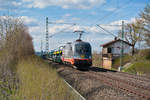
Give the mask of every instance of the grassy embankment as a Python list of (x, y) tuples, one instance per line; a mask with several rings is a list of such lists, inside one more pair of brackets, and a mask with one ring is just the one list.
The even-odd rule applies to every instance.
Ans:
[(41, 59), (37, 57), (29, 57), (20, 61), (19, 61), (14, 70), (15, 75), (7, 77), (7, 80), (3, 81), (0, 82), (0, 100), (76, 100), (75, 97), (68, 87), (64, 82), (57, 74), (56, 70), (51, 67), (50, 66), (50, 65)]
[[(128, 72), (129, 73), (141, 75), (142, 74), (150, 74), (150, 50), (148, 49), (144, 49), (146, 50), (141, 50), (137, 52), (134, 56), (126, 55), (123, 57), (123, 64), (125, 65), (127, 63), (132, 63), (130, 64), (128, 65), (130, 66), (126, 66), (123, 70), (124, 72)], [(115, 60), (113, 64), (113, 69), (117, 69), (120, 65), (120, 58), (119, 58)]]
[(143, 74), (150, 74), (150, 49), (146, 49), (148, 50), (143, 50), (139, 51), (139, 53), (135, 55), (134, 56), (133, 58), (134, 60), (131, 65), (124, 69), (123, 71), (126, 72), (134, 74), (142, 75)]
[(12, 99), (15, 100), (51, 100), (74, 100), (73, 96), (70, 91), (69, 89), (60, 77), (57, 75), (56, 70), (51, 68), (48, 63), (45, 62), (40, 59), (40, 58), (33, 57), (28, 59), (27, 59), (20, 62), (19, 63), (17, 66), (17, 76), (19, 77), (20, 83), (19, 87), (16, 91), (12, 96)]

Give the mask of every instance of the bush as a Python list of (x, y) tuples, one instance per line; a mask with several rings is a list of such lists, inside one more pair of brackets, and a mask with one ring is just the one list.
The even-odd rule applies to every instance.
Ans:
[(93, 66), (97, 67), (101, 67), (102, 64), (100, 63), (102, 63), (101, 54), (100, 54), (96, 52), (95, 51), (92, 55), (92, 59), (93, 63), (92, 61), (93, 65)]

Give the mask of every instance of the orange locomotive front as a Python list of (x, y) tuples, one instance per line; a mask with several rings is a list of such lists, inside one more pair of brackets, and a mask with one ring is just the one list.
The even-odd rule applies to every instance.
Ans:
[(72, 43), (67, 43), (63, 48), (62, 58), (61, 58), (63, 63), (66, 64), (70, 64), (76, 66), (77, 68), (81, 68), (82, 66), (82, 68), (91, 66), (92, 64), (92, 59), (91, 46), (88, 42), (84, 42), (80, 40), (78, 40)]

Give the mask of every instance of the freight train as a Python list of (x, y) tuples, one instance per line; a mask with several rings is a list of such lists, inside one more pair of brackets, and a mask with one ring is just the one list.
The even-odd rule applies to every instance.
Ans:
[(53, 61), (61, 64), (65, 64), (72, 65), (72, 66), (77, 68), (80, 69), (84, 69), (89, 68), (92, 64), (92, 58), (91, 47), (90, 43), (82, 41), (83, 40), (79, 39), (73, 42), (70, 42), (63, 46), (59, 47), (59, 49), (58, 50), (54, 50), (49, 53), (49, 59)]

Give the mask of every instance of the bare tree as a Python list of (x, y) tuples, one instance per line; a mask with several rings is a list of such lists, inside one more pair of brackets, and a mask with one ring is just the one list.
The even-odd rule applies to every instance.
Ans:
[(19, 57), (27, 55), (33, 54), (34, 52), (32, 41), (32, 39), (30, 35), (29, 36), (28, 28), (22, 23), (21, 19), (8, 16), (4, 16), (0, 18), (0, 47), (1, 51), (3, 49), (7, 50), (7, 53), (10, 53), (12, 56)]
[[(125, 27), (125, 40), (131, 44), (132, 46), (132, 55), (134, 55), (135, 51), (135, 46), (137, 42), (142, 40), (142, 35), (143, 37), (142, 30), (141, 29), (143, 25), (143, 21), (140, 19), (135, 19), (137, 20), (133, 23), (127, 24)], [(119, 31), (119, 35), (120, 33), (122, 31)]]
[(29, 34), (28, 29), (23, 23), (21, 20), (21, 19), (9, 16), (0, 16), (0, 80), (1, 82), (0, 87), (3, 87), (3, 89), (0, 89), (0, 97), (1, 100), (4, 100), (4, 98), (1, 98), (2, 97), (8, 98), (5, 100), (9, 100), (8, 97), (10, 95), (10, 91), (9, 93), (8, 90), (11, 91), (9, 87), (13, 84), (17, 85), (16, 84), (14, 80), (16, 79), (15, 71), (16, 67), (17, 62), (18, 64), (19, 59), (32, 55), (34, 52), (32, 41), (32, 39), (30, 35)]
[(144, 11), (140, 13), (140, 15), (144, 22), (143, 21), (143, 25), (144, 25), (142, 29), (144, 32), (144, 39), (149, 47), (150, 47), (150, 5), (147, 5), (144, 9)]

